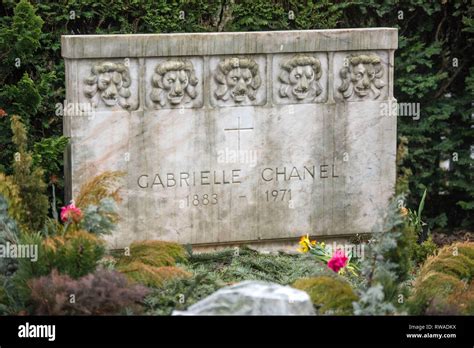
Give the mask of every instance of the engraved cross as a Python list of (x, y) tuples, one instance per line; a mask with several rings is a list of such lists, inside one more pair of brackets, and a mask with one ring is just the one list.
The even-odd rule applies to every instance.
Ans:
[(238, 151), (240, 152), (240, 136), (241, 131), (250, 131), (254, 129), (253, 127), (241, 127), (240, 116), (238, 116), (238, 126), (235, 128), (224, 128), (224, 131), (237, 131), (238, 137)]

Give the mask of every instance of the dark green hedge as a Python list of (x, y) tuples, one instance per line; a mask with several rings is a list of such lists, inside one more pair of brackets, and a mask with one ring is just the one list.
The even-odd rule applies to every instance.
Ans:
[[(399, 48), (396, 53), (395, 94), (399, 102), (421, 103), (420, 120), (407, 117), (398, 117), (399, 133), (407, 142), (408, 154), (399, 166), (400, 177), (405, 178), (410, 192), (408, 206), (415, 206), (426, 187), (428, 191), (425, 212), (432, 227), (456, 227), (473, 228), (472, 212), (474, 207), (471, 148), (474, 144), (473, 135), (474, 69), (472, 65), (473, 50), (474, 8), (470, 0), (446, 1), (326, 1), (275, 0), (169, 1), (119, 0), (109, 1), (92, 0), (76, 1), (33, 1), (31, 6), (26, 2), (4, 0), (0, 7), (0, 108), (10, 115), (16, 113), (22, 117), (29, 130), (33, 143), (43, 142), (35, 148), (51, 153), (56, 152), (49, 147), (62, 143), (57, 137), (62, 134), (62, 118), (56, 114), (56, 104), (64, 101), (64, 65), (60, 55), (60, 34), (187, 32), (208, 31), (241, 31), (362, 27), (399, 27)], [(10, 139), (9, 120), (0, 109), (0, 171), (10, 173), (13, 148)], [(61, 158), (57, 162), (37, 163), (45, 167), (47, 175), (61, 176)], [(451, 170), (445, 172), (439, 168), (439, 162), (451, 158)]]

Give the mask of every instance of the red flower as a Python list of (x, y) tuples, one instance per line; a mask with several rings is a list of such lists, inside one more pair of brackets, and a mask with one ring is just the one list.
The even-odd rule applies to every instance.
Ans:
[(334, 272), (338, 273), (340, 269), (345, 267), (346, 266), (347, 266), (348, 261), (348, 257), (346, 256), (342, 250), (336, 250), (333, 254), (332, 258), (329, 260), (327, 264), (329, 268), (333, 270)]
[(61, 208), (61, 211), (60, 216), (62, 221), (65, 222), (73, 220), (76, 223), (80, 221), (82, 217), (82, 213), (80, 209), (75, 206), (74, 204), (71, 204)]
[(5, 110), (1, 108), (0, 109), (0, 118), (3, 117), (7, 116), (7, 114)]

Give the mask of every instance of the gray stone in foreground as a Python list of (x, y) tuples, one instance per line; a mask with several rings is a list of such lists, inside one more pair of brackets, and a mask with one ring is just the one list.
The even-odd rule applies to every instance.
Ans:
[(221, 289), (204, 299), (189, 307), (187, 311), (174, 311), (172, 315), (315, 315), (312, 303), (307, 293), (290, 287), (268, 282), (254, 281), (245, 281), (234, 285)]

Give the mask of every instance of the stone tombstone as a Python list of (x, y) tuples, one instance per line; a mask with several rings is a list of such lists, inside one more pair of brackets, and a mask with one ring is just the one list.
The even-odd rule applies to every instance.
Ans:
[(376, 231), (389, 198), (393, 195), (396, 173), (396, 118), (383, 112), (393, 101), (393, 73), (394, 51), (397, 47), (397, 30), (389, 28), (225, 33), (111, 35), (75, 35), (62, 37), (62, 55), (65, 59), (67, 104), (76, 107), (64, 119), (64, 132), (71, 140), (67, 153), (66, 172), (67, 200), (74, 198), (83, 183), (106, 170), (125, 171), (120, 209), (122, 218), (116, 231), (108, 240), (110, 247), (123, 247), (136, 240), (163, 240), (205, 246), (245, 243), (289, 242), (304, 234), (334, 238)]

